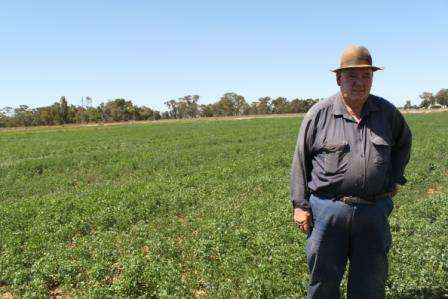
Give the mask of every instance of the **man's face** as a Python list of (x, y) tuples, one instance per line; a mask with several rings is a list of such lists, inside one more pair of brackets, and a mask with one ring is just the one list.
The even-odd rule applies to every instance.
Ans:
[(368, 68), (357, 68), (345, 69), (337, 72), (337, 82), (340, 87), (344, 99), (350, 103), (355, 104), (363, 104), (367, 99), (370, 93), (371, 88), (373, 80), (373, 73), (372, 69), (367, 67)]

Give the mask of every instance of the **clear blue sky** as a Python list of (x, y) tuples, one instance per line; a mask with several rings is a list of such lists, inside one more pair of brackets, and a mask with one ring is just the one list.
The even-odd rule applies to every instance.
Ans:
[(80, 104), (82, 96), (91, 96), (96, 104), (111, 99), (123, 97), (139, 104), (165, 111), (164, 102), (190, 94), (200, 94), (200, 103), (216, 102), (225, 92), (235, 92), (242, 95), (250, 102), (261, 96), (284, 96), (288, 98), (326, 97), (337, 91), (334, 75), (328, 70), (337, 66), (341, 52), (349, 44), (362, 44), (369, 48), (373, 56), (374, 64), (385, 67), (384, 71), (376, 73), (372, 93), (385, 97), (398, 106), (408, 101), (419, 102), (418, 95), (424, 91), (436, 92), (442, 88), (448, 88), (448, 0), (418, 1), (238, 1), (161, 0), (157, 1), (80, 0), (74, 1), (17, 1), (0, 1), (0, 107), (24, 104), (34, 107), (52, 104), (63, 95), (73, 104)]

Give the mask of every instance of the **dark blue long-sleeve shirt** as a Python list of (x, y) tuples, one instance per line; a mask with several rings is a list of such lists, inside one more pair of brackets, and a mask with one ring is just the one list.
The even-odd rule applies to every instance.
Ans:
[(401, 113), (394, 105), (382, 98), (370, 94), (364, 105), (361, 114), (361, 122), (357, 123), (348, 112), (344, 104), (341, 93), (337, 94), (315, 104), (305, 116), (301, 125), (293, 158), (291, 174), (291, 198), (293, 206), (309, 210), (309, 195), (313, 192), (330, 196), (356, 196), (366, 198), (382, 194), (393, 190), (395, 184), (405, 184), (404, 169), (409, 160), (412, 136), (409, 128)]

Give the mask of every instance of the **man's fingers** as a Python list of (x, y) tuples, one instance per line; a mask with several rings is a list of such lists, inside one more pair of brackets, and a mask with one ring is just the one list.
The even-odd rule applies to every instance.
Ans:
[(304, 225), (301, 227), (301, 229), (304, 233), (308, 234), (308, 233), (310, 229), (310, 224), (308, 223)]
[(302, 232), (307, 233), (309, 232), (312, 226), (312, 215), (309, 211), (301, 210), (300, 208), (296, 208), (294, 211), (294, 222), (296, 225)]
[(310, 221), (306, 221), (306, 220), (302, 222), (298, 221), (295, 221), (295, 222), (297, 226), (302, 232), (307, 233), (308, 233), (312, 226), (312, 223)]
[(296, 219), (295, 224), (299, 227), (309, 224), (310, 223), (306, 220), (300, 221), (298, 221)]

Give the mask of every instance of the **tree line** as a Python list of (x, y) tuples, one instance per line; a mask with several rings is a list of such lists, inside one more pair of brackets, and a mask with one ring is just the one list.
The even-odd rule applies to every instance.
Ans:
[(294, 99), (290, 101), (283, 97), (278, 97), (274, 99), (270, 97), (261, 97), (250, 103), (246, 102), (244, 97), (235, 93), (230, 92), (223, 95), (217, 102), (209, 104), (198, 104), (199, 95), (191, 95), (180, 98), (177, 100), (171, 100), (164, 103), (169, 110), (162, 114), (163, 118), (167, 118), (180, 119), (185, 118), (208, 117), (230, 116), (253, 115), (278, 114), (291, 113), (303, 113), (308, 111), (320, 99)]
[[(7, 107), (0, 109), (0, 127), (35, 126), (42, 126), (68, 124), (97, 123), (149, 120), (172, 119), (251, 115), (279, 114), (292, 113), (305, 113), (320, 99), (301, 99), (297, 98), (290, 100), (283, 97), (272, 98), (267, 96), (248, 103), (244, 97), (232, 92), (224, 94), (218, 101), (208, 104), (199, 104), (200, 95), (188, 95), (177, 99), (173, 99), (165, 102), (167, 110), (162, 112), (143, 106), (136, 106), (132, 101), (121, 98), (107, 101), (95, 107), (93, 106), (91, 97), (87, 97), (82, 101), (82, 105), (71, 105), (63, 95), (60, 100), (49, 106), (35, 108), (31, 108), (25, 105), (21, 105), (17, 108)], [(448, 106), (448, 89), (441, 89), (436, 93), (424, 92), (419, 96), (421, 100), (420, 105), (412, 105), (411, 101), (407, 101), (403, 109), (435, 108)]]
[(441, 89), (436, 93), (434, 94), (430, 92), (424, 92), (420, 95), (419, 96), (421, 100), (421, 101), (420, 105), (412, 105), (411, 101), (406, 101), (406, 103), (403, 108), (406, 109), (417, 109), (421, 108), (426, 109), (430, 108), (447, 107), (448, 105), (448, 89)]
[(289, 101), (281, 96), (274, 99), (267, 97), (262, 97), (250, 103), (246, 102), (244, 97), (235, 93), (225, 93), (217, 102), (209, 104), (199, 104), (199, 95), (188, 95), (175, 100), (166, 101), (165, 104), (168, 110), (161, 112), (145, 106), (136, 106), (132, 101), (120, 98), (102, 103), (96, 107), (92, 106), (92, 98), (86, 97), (82, 104), (77, 106), (70, 104), (64, 96), (58, 101), (49, 106), (34, 108), (22, 104), (18, 108), (6, 107), (0, 110), (0, 127), (35, 126), (44, 126), (68, 124), (97, 123), (148, 120), (195, 118), (202, 117), (231, 116), (265, 114), (296, 113), (307, 112), (319, 99), (294, 99)]
[(43, 126), (79, 123), (106, 122), (113, 122), (135, 120), (149, 120), (160, 119), (161, 117), (159, 112), (145, 106), (140, 107), (135, 105), (130, 101), (123, 99), (117, 99), (102, 103), (96, 107), (91, 106), (92, 101), (90, 97), (86, 97), (86, 105), (75, 106), (69, 104), (64, 96), (57, 102), (50, 106), (34, 108), (31, 108), (26, 105), (21, 105), (16, 108), (6, 107), (0, 110), (0, 127), (33, 126)]

